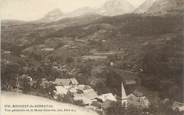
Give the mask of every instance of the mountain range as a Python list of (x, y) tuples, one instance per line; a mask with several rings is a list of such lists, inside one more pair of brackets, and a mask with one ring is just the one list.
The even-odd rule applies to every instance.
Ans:
[(94, 14), (92, 15), (96, 14), (106, 16), (113, 16), (120, 15), (128, 13), (131, 13), (135, 9), (128, 1), (124, 0), (109, 0), (103, 4), (100, 8), (94, 8), (86, 7), (80, 8), (71, 12), (64, 14), (58, 9), (55, 9), (51, 11), (47, 14), (43, 17), (45, 18), (40, 19), (41, 22), (52, 21), (56, 21), (60, 19), (67, 18), (76, 17), (80, 16)]
[(135, 7), (127, 1), (125, 0), (108, 0), (99, 8), (92, 8), (88, 7), (80, 8), (72, 12), (66, 14), (62, 13), (59, 9), (54, 9), (54, 10), (49, 12), (45, 17), (41, 19), (41, 23), (42, 22), (56, 21), (60, 19), (67, 18), (78, 17), (86, 15), (94, 15), (111, 16), (121, 15), (129, 13), (134, 13), (141, 14), (143, 13), (151, 15), (160, 15), (170, 13), (182, 13), (184, 10), (184, 0), (145, 0), (139, 7), (135, 9)]
[(135, 10), (135, 13), (144, 13), (149, 14), (156, 15), (171, 13), (175, 12), (175, 14), (178, 10), (180, 12), (184, 11), (184, 0), (147, 0)]

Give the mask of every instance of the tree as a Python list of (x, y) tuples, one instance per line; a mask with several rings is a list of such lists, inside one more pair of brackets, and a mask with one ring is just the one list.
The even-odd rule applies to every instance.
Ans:
[(111, 107), (106, 109), (105, 111), (106, 115), (146, 115), (143, 111), (143, 110), (130, 106), (127, 108), (122, 107), (120, 103), (114, 103)]
[(23, 87), (23, 92), (26, 93), (30, 91), (31, 89), (31, 84), (32, 78), (31, 77), (27, 75), (23, 75), (22, 77)]
[(2, 81), (2, 86), (3, 86), (5, 90), (9, 90), (10, 87), (16, 87), (16, 78), (19, 74), (20, 70), (20, 68), (19, 64), (15, 63), (5, 64), (6, 63), (1, 63), (1, 78), (3, 82)]

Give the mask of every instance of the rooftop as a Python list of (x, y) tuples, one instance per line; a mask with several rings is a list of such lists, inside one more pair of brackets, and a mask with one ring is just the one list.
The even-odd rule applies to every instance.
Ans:
[(137, 90), (136, 89), (133, 93), (135, 96), (140, 97), (144, 96), (143, 93)]
[(82, 59), (87, 60), (102, 60), (107, 59), (107, 56), (101, 56), (89, 55), (85, 55), (87, 56), (82, 56)]
[(106, 93), (108, 94), (103, 94), (97, 97), (97, 99), (103, 100), (101, 101), (104, 102), (107, 100), (112, 101), (117, 101), (117, 100), (113, 94), (111, 93)]
[(57, 85), (67, 86), (72, 85), (78, 85), (78, 81), (74, 78), (64, 79), (56, 78), (55, 82), (53, 82)]

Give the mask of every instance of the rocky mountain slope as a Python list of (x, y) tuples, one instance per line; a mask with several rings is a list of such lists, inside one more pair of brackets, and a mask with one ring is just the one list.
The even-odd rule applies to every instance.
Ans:
[(97, 14), (96, 11), (96, 9), (88, 7), (82, 7), (84, 8), (80, 8), (69, 13), (64, 16), (65, 17), (74, 17), (86, 15), (92, 15), (90, 14), (94, 15), (92, 14)]
[(183, 12), (184, 8), (184, 1), (182, 0), (156, 0), (152, 6), (148, 9), (148, 13), (160, 14), (164, 14), (168, 13), (173, 12), (176, 10), (182, 10)]
[(99, 9), (99, 14), (104, 15), (111, 16), (120, 15), (128, 13), (131, 13), (134, 9), (134, 8), (128, 1), (124, 0), (109, 0), (102, 6), (103, 7)]
[(145, 0), (145, 2), (144, 2), (137, 8), (136, 8), (134, 12), (137, 13), (143, 13), (147, 12), (150, 7), (152, 6), (155, 1), (156, 0)]
[(61, 19), (64, 14), (63, 13), (60, 9), (55, 9), (49, 12), (41, 19), (40, 20), (41, 22), (45, 22), (56, 21), (60, 19)]
[(147, 0), (135, 10), (135, 13), (143, 13), (155, 15), (162, 15), (170, 13), (172, 14), (181, 13), (184, 11), (184, 1), (182, 0)]

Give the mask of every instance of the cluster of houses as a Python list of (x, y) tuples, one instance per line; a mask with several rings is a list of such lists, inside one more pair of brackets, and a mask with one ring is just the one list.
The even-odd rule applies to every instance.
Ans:
[[(122, 106), (126, 107), (131, 106), (133, 106), (141, 109), (145, 109), (149, 108), (151, 104), (147, 97), (140, 91), (136, 89), (132, 91), (127, 91), (127, 88), (131, 88), (134, 89), (133, 86), (137, 86), (136, 85), (138, 81), (132, 77), (130, 75), (128, 78), (124, 78), (121, 83), (121, 97), (119, 97), (111, 93), (109, 93), (98, 95), (98, 94), (92, 87), (88, 85), (80, 84), (79, 83), (76, 78), (57, 78), (53, 81), (48, 81), (47, 79), (43, 78), (40, 84), (40, 86), (43, 90), (48, 91), (47, 93), (51, 94), (53, 98), (53, 99), (65, 102), (71, 103), (95, 110), (96, 111), (102, 111), (112, 106), (114, 103), (121, 102)], [(180, 112), (184, 112), (184, 103), (178, 102), (174, 102), (171, 108), (172, 110)], [(30, 84), (30, 86), (34, 87), (36, 83), (31, 77), (26, 75), (22, 75), (21, 78), (25, 78), (24, 82), (25, 81)], [(19, 84), (22, 82), (18, 82), (19, 87), (24, 85)], [(55, 88), (50, 88), (50, 90), (45, 90), (52, 86)], [(128, 77), (128, 73), (126, 73), (127, 75)]]
[(102, 95), (98, 95), (97, 93), (91, 86), (87, 85), (79, 84), (77, 80), (74, 78), (70, 78), (64, 79), (57, 78), (51, 83), (54, 84), (55, 88), (53, 92), (54, 92), (53, 98), (56, 100), (62, 100), (66, 99), (66, 97), (68, 102), (76, 104), (81, 106), (85, 106), (85, 107), (93, 109), (98, 110), (102, 109), (104, 106), (104, 104), (109, 107), (112, 103), (117, 101), (116, 97), (111, 93), (104, 94)]
[[(148, 99), (140, 92), (136, 90), (128, 95), (127, 94), (125, 90), (123, 82), (122, 83), (121, 87), (122, 91), (121, 99), (118, 98), (118, 96), (111, 94), (113, 93), (109, 93), (98, 95), (98, 94), (91, 86), (87, 85), (79, 84), (77, 80), (74, 78), (69, 78), (65, 79), (61, 78), (56, 78), (55, 81), (52, 81), (52, 84), (54, 84), (53, 97), (56, 100), (61, 100), (66, 101), (66, 97), (67, 98), (67, 102), (73, 103), (78, 105), (97, 110), (100, 110), (105, 109), (111, 107), (113, 103), (119, 102), (121, 101), (123, 106), (127, 107), (130, 105), (137, 106), (135, 107), (148, 108), (150, 105), (150, 103)], [(127, 83), (132, 84), (133, 84), (137, 82), (129, 81), (128, 79)]]
[(175, 101), (172, 106), (172, 110), (177, 111), (175, 112), (180, 112), (184, 113), (184, 103), (179, 102)]

